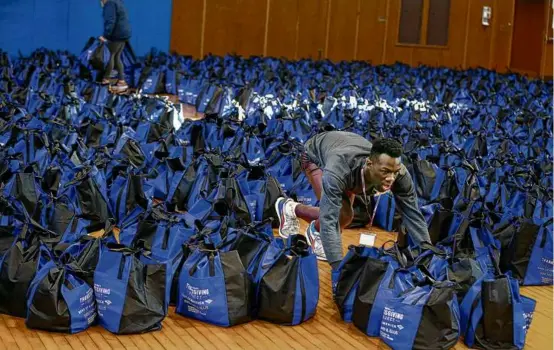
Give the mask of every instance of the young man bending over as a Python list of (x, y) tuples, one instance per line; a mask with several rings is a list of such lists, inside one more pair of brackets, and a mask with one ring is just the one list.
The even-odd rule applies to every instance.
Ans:
[(378, 192), (391, 191), (401, 212), (403, 223), (414, 243), (424, 247), (432, 246), (426, 222), (418, 207), (413, 181), (405, 166), (401, 163), (402, 147), (400, 143), (391, 139), (380, 139), (373, 144), (361, 136), (353, 133), (337, 131), (331, 131), (316, 135), (306, 142), (301, 158), (302, 167), (320, 203), (319, 208), (296, 203), (291, 199), (279, 198), (275, 204), (280, 222), (279, 234), (284, 237), (297, 233), (299, 228), (298, 217), (311, 223), (305, 233), (318, 259), (328, 261), (334, 269), (343, 258), (342, 250), (341, 229), (349, 225), (353, 218), (353, 202), (356, 194), (361, 194), (368, 206), (371, 196)]

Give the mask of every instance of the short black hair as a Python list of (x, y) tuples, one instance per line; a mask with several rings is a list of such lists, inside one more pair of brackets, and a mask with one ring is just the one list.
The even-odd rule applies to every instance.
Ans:
[(393, 158), (400, 158), (403, 153), (403, 148), (400, 142), (393, 139), (387, 138), (381, 138), (373, 142), (372, 150), (371, 151), (370, 158), (374, 158), (378, 157), (382, 154), (386, 154)]

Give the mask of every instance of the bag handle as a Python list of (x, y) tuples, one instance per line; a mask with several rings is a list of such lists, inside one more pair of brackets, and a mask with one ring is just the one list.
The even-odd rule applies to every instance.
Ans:
[[(407, 258), (400, 250), (397, 242), (392, 240), (391, 240), (384, 242), (380, 250), (382, 254), (391, 256), (396, 258), (397, 261), (401, 266), (403, 268), (407, 267), (408, 263)], [(388, 249), (385, 248), (385, 245), (389, 243), (393, 243), (392, 247)]]
[[(201, 251), (208, 252), (208, 256), (209, 274), (210, 278), (215, 276), (215, 264), (214, 251), (209, 251), (203, 250)], [(201, 258), (189, 269), (189, 276), (192, 276), (197, 270), (200, 263), (204, 258), (205, 256)]]

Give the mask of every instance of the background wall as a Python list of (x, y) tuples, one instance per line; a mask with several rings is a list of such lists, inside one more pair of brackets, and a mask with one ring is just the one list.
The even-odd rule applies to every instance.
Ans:
[[(334, 61), (347, 60), (363, 60), (378, 64), (389, 64), (397, 61), (413, 65), (423, 64), (456, 68), (485, 67), (503, 72), (513, 70), (532, 75), (552, 76), (552, 42), (546, 42), (551, 0), (173, 0), (171, 50), (183, 54), (201, 57), (210, 53), (215, 54), (236, 53), (244, 56), (262, 55), (291, 58), (327, 58)], [(483, 6), (491, 6), (492, 14), (489, 27), (481, 25)], [(421, 29), (417, 34), (413, 28)], [(447, 28), (446, 32), (436, 28)], [(535, 59), (525, 59), (533, 55)]]
[[(0, 49), (16, 55), (19, 49), (23, 54), (28, 54), (38, 47), (45, 47), (52, 49), (66, 49), (76, 54), (80, 53), (88, 38), (92, 36), (99, 37), (102, 33), (103, 28), (102, 11), (99, 0), (0, 0)], [(172, 0), (126, 0), (126, 4), (129, 14), (133, 32), (131, 43), (137, 55), (145, 54), (153, 47), (168, 52), (170, 45)]]

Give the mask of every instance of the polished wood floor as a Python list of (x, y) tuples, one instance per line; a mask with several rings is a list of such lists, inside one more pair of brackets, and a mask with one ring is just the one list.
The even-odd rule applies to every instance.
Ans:
[[(333, 303), (331, 293), (330, 270), (328, 264), (319, 262), (321, 288), (317, 314), (312, 320), (295, 327), (282, 327), (261, 321), (257, 321), (227, 329), (212, 326), (176, 315), (172, 310), (164, 322), (162, 331), (130, 336), (116, 336), (97, 326), (77, 335), (70, 335), (33, 331), (26, 328), (23, 320), (4, 315), (0, 315), (0, 349), (161, 349), (324, 349), (388, 349), (378, 338), (369, 338), (352, 326), (342, 322)], [(553, 318), (552, 287), (522, 288), (524, 294), (537, 300), (537, 309), (527, 339), (526, 349), (548, 350), (553, 348)], [(343, 244), (345, 249), (350, 244), (358, 244), (359, 231), (347, 230), (344, 234)], [(380, 232), (377, 238), (377, 245), (394, 238), (395, 234)], [(461, 341), (455, 349), (468, 349)], [(302, 230), (307, 226), (303, 223)]]

